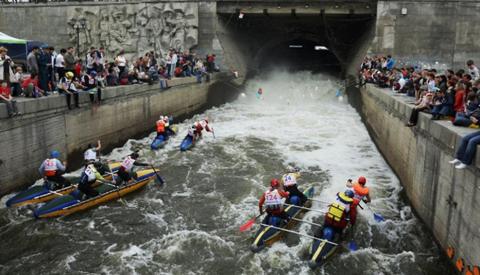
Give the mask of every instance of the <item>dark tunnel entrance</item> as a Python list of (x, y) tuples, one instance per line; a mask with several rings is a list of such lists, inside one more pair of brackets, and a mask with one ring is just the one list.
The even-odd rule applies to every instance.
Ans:
[(368, 39), (375, 24), (375, 15), (369, 14), (354, 14), (332, 15), (319, 14), (315, 15), (309, 14), (302, 15), (282, 14), (245, 14), (242, 19), (235, 14), (219, 14), (220, 21), (224, 26), (231, 37), (249, 60), (248, 71), (256, 73), (278, 67), (289, 70), (307, 70), (317, 72), (327, 72), (342, 76), (363, 42)]

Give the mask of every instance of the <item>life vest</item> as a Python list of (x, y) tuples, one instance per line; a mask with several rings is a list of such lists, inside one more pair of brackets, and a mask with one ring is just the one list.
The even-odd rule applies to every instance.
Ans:
[(125, 171), (130, 172), (133, 167), (135, 160), (133, 159), (129, 156), (127, 156), (124, 160), (121, 165), (125, 170)]
[(44, 162), (44, 175), (48, 177), (51, 176), (55, 176), (57, 169), (58, 171), (57, 164), (57, 159), (46, 159)]
[(97, 158), (97, 154), (95, 150), (91, 148), (89, 149), (87, 149), (84, 154), (84, 159), (87, 160), (96, 160)]
[(163, 133), (165, 130), (165, 122), (162, 120), (158, 120), (156, 123), (156, 127), (157, 133)]
[(297, 184), (297, 177), (295, 173), (288, 173), (282, 176), (282, 178), (283, 182), (285, 187), (292, 186)]
[(360, 202), (363, 198), (369, 194), (369, 190), (368, 187), (365, 187), (357, 182), (353, 184), (354, 198), (354, 199), (356, 202)]
[(90, 164), (85, 168), (84, 172), (87, 177), (87, 181), (90, 182), (95, 181), (96, 179), (96, 172), (97, 172), (94, 166), (95, 165)]
[(353, 199), (348, 197), (343, 193), (339, 193), (338, 196), (337, 201), (329, 205), (329, 207), (325, 217), (325, 221), (330, 225), (337, 227), (342, 228), (346, 227), (347, 223), (346, 217), (350, 211), (350, 206), (353, 202)]
[(269, 189), (269, 190), (265, 192), (265, 204), (267, 211), (273, 211), (281, 209), (283, 202), (282, 198), (279, 193), (277, 189), (271, 190), (273, 189)]

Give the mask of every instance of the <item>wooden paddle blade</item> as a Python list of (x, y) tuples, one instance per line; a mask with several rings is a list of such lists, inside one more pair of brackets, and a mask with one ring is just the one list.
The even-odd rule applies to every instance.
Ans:
[(248, 230), (252, 227), (255, 222), (256, 219), (254, 218), (251, 219), (246, 222), (246, 223), (241, 226), (240, 227), (240, 231), (243, 232)]

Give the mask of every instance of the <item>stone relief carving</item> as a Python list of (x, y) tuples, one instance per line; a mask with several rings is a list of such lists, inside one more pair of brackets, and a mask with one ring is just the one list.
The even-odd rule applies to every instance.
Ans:
[(70, 12), (67, 23), (68, 27), (69, 43), (76, 46), (77, 40), (77, 30), (80, 43), (80, 53), (84, 54), (92, 46), (98, 47), (103, 46), (106, 50), (110, 61), (122, 48), (128, 57), (141, 56), (152, 49), (163, 57), (170, 47), (182, 50), (189, 49), (196, 45), (198, 40), (198, 3), (146, 3), (137, 4), (110, 6), (76, 7)]

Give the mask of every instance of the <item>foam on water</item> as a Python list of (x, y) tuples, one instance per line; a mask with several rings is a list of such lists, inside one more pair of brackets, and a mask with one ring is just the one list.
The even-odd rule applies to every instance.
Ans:
[[(178, 124), (178, 134), (170, 139), (164, 148), (157, 151), (150, 151), (150, 144), (155, 137), (155, 132), (139, 140), (130, 140), (104, 157), (110, 160), (120, 160), (133, 151), (140, 150), (141, 160), (160, 166), (160, 173), (168, 182), (163, 188), (151, 183), (145, 190), (126, 197), (127, 206), (114, 203), (56, 222), (28, 225), (27, 218), (16, 220), (17, 210), (11, 210), (0, 218), (10, 220), (8, 224), (0, 228), (0, 232), (12, 232), (12, 227), (35, 228), (27, 232), (33, 237), (57, 230), (66, 236), (74, 234), (66, 244), (81, 244), (77, 251), (61, 257), (63, 269), (108, 274), (228, 274), (308, 274), (310, 271), (306, 263), (311, 240), (290, 235), (260, 253), (254, 254), (248, 250), (253, 232), (239, 234), (239, 226), (258, 213), (257, 199), (266, 189), (271, 178), (280, 176), (288, 164), (301, 168), (303, 177), (299, 182), (300, 188), (315, 186), (315, 198), (327, 202), (334, 200), (336, 192), (344, 191), (347, 178), (367, 177), (373, 200), (370, 207), (387, 218), (387, 222), (377, 223), (369, 210), (360, 210), (355, 237), (359, 247), (357, 253), (345, 252), (317, 271), (320, 274), (346, 274), (351, 270), (352, 261), (360, 274), (429, 274), (425, 270), (439, 272), (438, 266), (443, 266), (432, 240), (400, 197), (401, 187), (398, 180), (376, 149), (358, 113), (347, 102), (336, 97), (340, 82), (328, 77), (306, 72), (294, 73), (278, 72), (268, 76), (250, 80), (238, 100), (209, 110)], [(178, 147), (192, 122), (207, 116), (215, 130), (216, 139), (208, 132), (189, 152), (180, 152)], [(322, 224), (322, 214), (310, 211), (304, 216), (305, 220)], [(305, 234), (312, 234), (316, 227), (303, 223), (293, 229)], [(23, 271), (16, 260), (12, 266), (4, 267), (5, 271)], [(326, 203), (314, 202), (313, 208), (325, 210)], [(264, 92), (260, 100), (255, 94), (260, 86)], [(41, 255), (33, 254), (31, 261), (41, 261)], [(19, 229), (19, 236), (26, 233)]]

